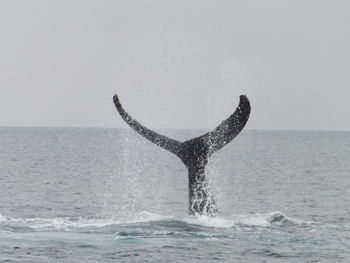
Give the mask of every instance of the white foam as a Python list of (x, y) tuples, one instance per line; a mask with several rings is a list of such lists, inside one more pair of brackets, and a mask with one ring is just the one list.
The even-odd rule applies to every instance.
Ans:
[(266, 216), (258, 214), (256, 214), (254, 215), (247, 216), (247, 215), (236, 216), (238, 217), (234, 220), (236, 225), (241, 225), (257, 227), (266, 227), (270, 226), (270, 222), (268, 221)]
[(234, 226), (234, 222), (231, 220), (226, 219), (218, 217), (198, 216), (194, 216), (196, 217), (188, 217), (181, 219), (185, 222), (189, 224), (199, 225), (207, 227), (222, 228), (229, 228)]
[(230, 228), (236, 226), (242, 225), (254, 227), (267, 227), (274, 223), (282, 223), (288, 220), (291, 221), (297, 221), (292, 219), (277, 211), (278, 212), (274, 212), (263, 214), (258, 214), (260, 213), (249, 215), (231, 215), (230, 218), (215, 217), (215, 218), (204, 216), (187, 217), (183, 219), (186, 223), (200, 225), (208, 227), (223, 228)]
[(260, 213), (249, 215), (232, 215), (228, 218), (217, 217), (213, 218), (206, 216), (187, 217), (183, 219), (186, 223), (200, 225), (207, 227), (224, 228), (229, 228), (242, 225), (250, 227), (268, 227), (274, 224), (294, 223), (295, 224), (308, 224), (312, 222), (292, 218), (288, 217), (282, 213), (278, 211), (273, 212), (260, 214)]
[(7, 217), (4, 216), (0, 214), (0, 222), (2, 222), (7, 221)]
[(27, 219), (17, 218), (11, 218), (0, 214), (0, 223), (13, 227), (28, 227), (34, 229), (61, 230), (68, 231), (74, 231), (74, 229), (85, 228), (101, 228), (115, 225), (126, 224), (145, 223), (167, 221), (178, 221), (193, 225), (197, 225), (205, 227), (220, 228), (228, 228), (244, 226), (251, 227), (268, 227), (274, 224), (292, 223), (297, 224), (311, 223), (309, 222), (288, 217), (279, 211), (262, 214), (242, 215), (232, 215), (228, 218), (219, 217), (197, 216), (178, 217), (161, 215), (145, 211), (143, 211), (130, 220), (123, 219), (119, 220), (111, 218), (65, 218), (31, 218)]
[(26, 219), (25, 222), (32, 228), (37, 229), (41, 229), (43, 228), (48, 229), (52, 228), (56, 229), (60, 229), (68, 231), (72, 229), (73, 228), (94, 228), (94, 227), (98, 228), (119, 224), (119, 222), (114, 220), (102, 219), (87, 219), (79, 218), (81, 219), (61, 218), (51, 218), (53, 219), (45, 218), (36, 218), (32, 219)]
[(157, 221), (161, 221), (165, 220), (176, 219), (172, 216), (166, 216), (153, 213), (146, 211), (142, 211), (130, 221), (126, 222), (127, 223), (144, 223)]
[(119, 224), (119, 222), (111, 219), (86, 219), (80, 218), (76, 219), (68, 218), (31, 218), (27, 219), (19, 218), (13, 218), (7, 217), (0, 215), (0, 222), (4, 223), (9, 226), (14, 227), (28, 227), (34, 229), (64, 230), (68, 231), (74, 228), (100, 227), (104, 227), (112, 225)]

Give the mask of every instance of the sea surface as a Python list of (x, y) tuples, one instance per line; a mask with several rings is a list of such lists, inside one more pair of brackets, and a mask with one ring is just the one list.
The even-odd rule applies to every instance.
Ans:
[[(350, 132), (263, 131), (245, 130), (230, 144), (212, 156), (207, 167), (207, 173), (220, 213), (216, 218), (188, 216), (188, 181), (186, 169), (177, 157), (145, 140), (129, 129), (38, 128), (0, 128), (0, 262), (215, 262), (241, 262), (245, 263), (272, 262), (350, 262)], [(199, 135), (205, 131), (187, 130), (163, 130), (163, 134), (183, 141)]]

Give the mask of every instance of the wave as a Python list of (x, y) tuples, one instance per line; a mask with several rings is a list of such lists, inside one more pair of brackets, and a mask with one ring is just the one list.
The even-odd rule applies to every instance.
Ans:
[[(14, 231), (38, 231), (43, 230), (48, 231), (52, 230), (69, 231), (99, 231), (104, 228), (136, 227), (147, 228), (145, 227), (184, 230), (190, 231), (205, 228), (216, 228), (220, 229), (225, 228), (245, 227), (249, 228), (254, 227), (269, 227), (276, 225), (295, 224), (293, 225), (310, 224), (311, 222), (301, 220), (288, 217), (279, 211), (263, 214), (241, 215), (233, 215), (228, 218), (218, 217), (213, 218), (206, 216), (192, 216), (180, 217), (160, 215), (145, 211), (140, 213), (131, 220), (119, 220), (111, 218), (70, 218), (66, 217), (56, 218), (12, 218), (0, 214), (0, 229)], [(167, 231), (171, 233), (174, 231)]]
[(54, 230), (73, 231), (77, 229), (92, 228), (101, 228), (113, 225), (119, 224), (119, 222), (111, 219), (85, 218), (70, 218), (66, 217), (54, 218), (29, 218), (25, 219), (21, 218), (13, 218), (4, 216), (0, 214), (0, 229), (25, 230), (25, 229), (34, 231), (39, 230)]

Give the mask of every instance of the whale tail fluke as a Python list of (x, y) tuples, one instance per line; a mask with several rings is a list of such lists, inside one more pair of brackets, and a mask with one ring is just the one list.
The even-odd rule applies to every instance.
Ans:
[(117, 110), (125, 122), (133, 129), (148, 140), (154, 143), (160, 147), (178, 156), (183, 162), (188, 169), (189, 179), (189, 214), (205, 214), (211, 216), (215, 216), (217, 210), (214, 199), (212, 197), (210, 188), (207, 182), (204, 170), (210, 156), (215, 152), (221, 149), (235, 138), (242, 130), (248, 121), (251, 109), (249, 100), (245, 95), (241, 95), (239, 104), (235, 112), (231, 115), (213, 130), (203, 135), (187, 141), (183, 142), (178, 141), (159, 134), (147, 128), (137, 121), (132, 118), (123, 108), (117, 95), (114, 95), (113, 100)]
[(244, 95), (240, 95), (240, 101), (239, 105), (233, 114), (231, 115), (213, 130), (203, 135), (187, 141), (181, 142), (163, 135), (157, 133), (149, 129), (131, 117), (124, 109), (121, 104), (117, 95), (115, 93), (113, 100), (117, 110), (126, 123), (137, 132), (148, 140), (178, 156), (182, 154), (182, 148), (187, 148), (185, 144), (197, 144), (199, 148), (206, 149), (206, 157), (208, 157), (215, 152), (221, 149), (235, 138), (242, 130), (246, 124), (249, 118), (251, 108), (248, 98)]

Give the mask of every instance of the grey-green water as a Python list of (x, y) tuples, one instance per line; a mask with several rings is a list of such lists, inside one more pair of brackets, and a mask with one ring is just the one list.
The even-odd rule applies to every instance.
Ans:
[[(15, 128), (0, 128), (0, 261), (43, 262), (255, 262), (350, 262), (350, 132), (244, 131), (230, 144), (213, 156), (207, 168), (207, 172), (220, 212), (217, 218), (193, 217), (187, 216), (188, 198), (186, 169), (176, 157), (152, 144), (128, 130), (105, 129)], [(200, 131), (172, 131), (162, 131), (167, 135), (181, 140), (200, 135)]]

